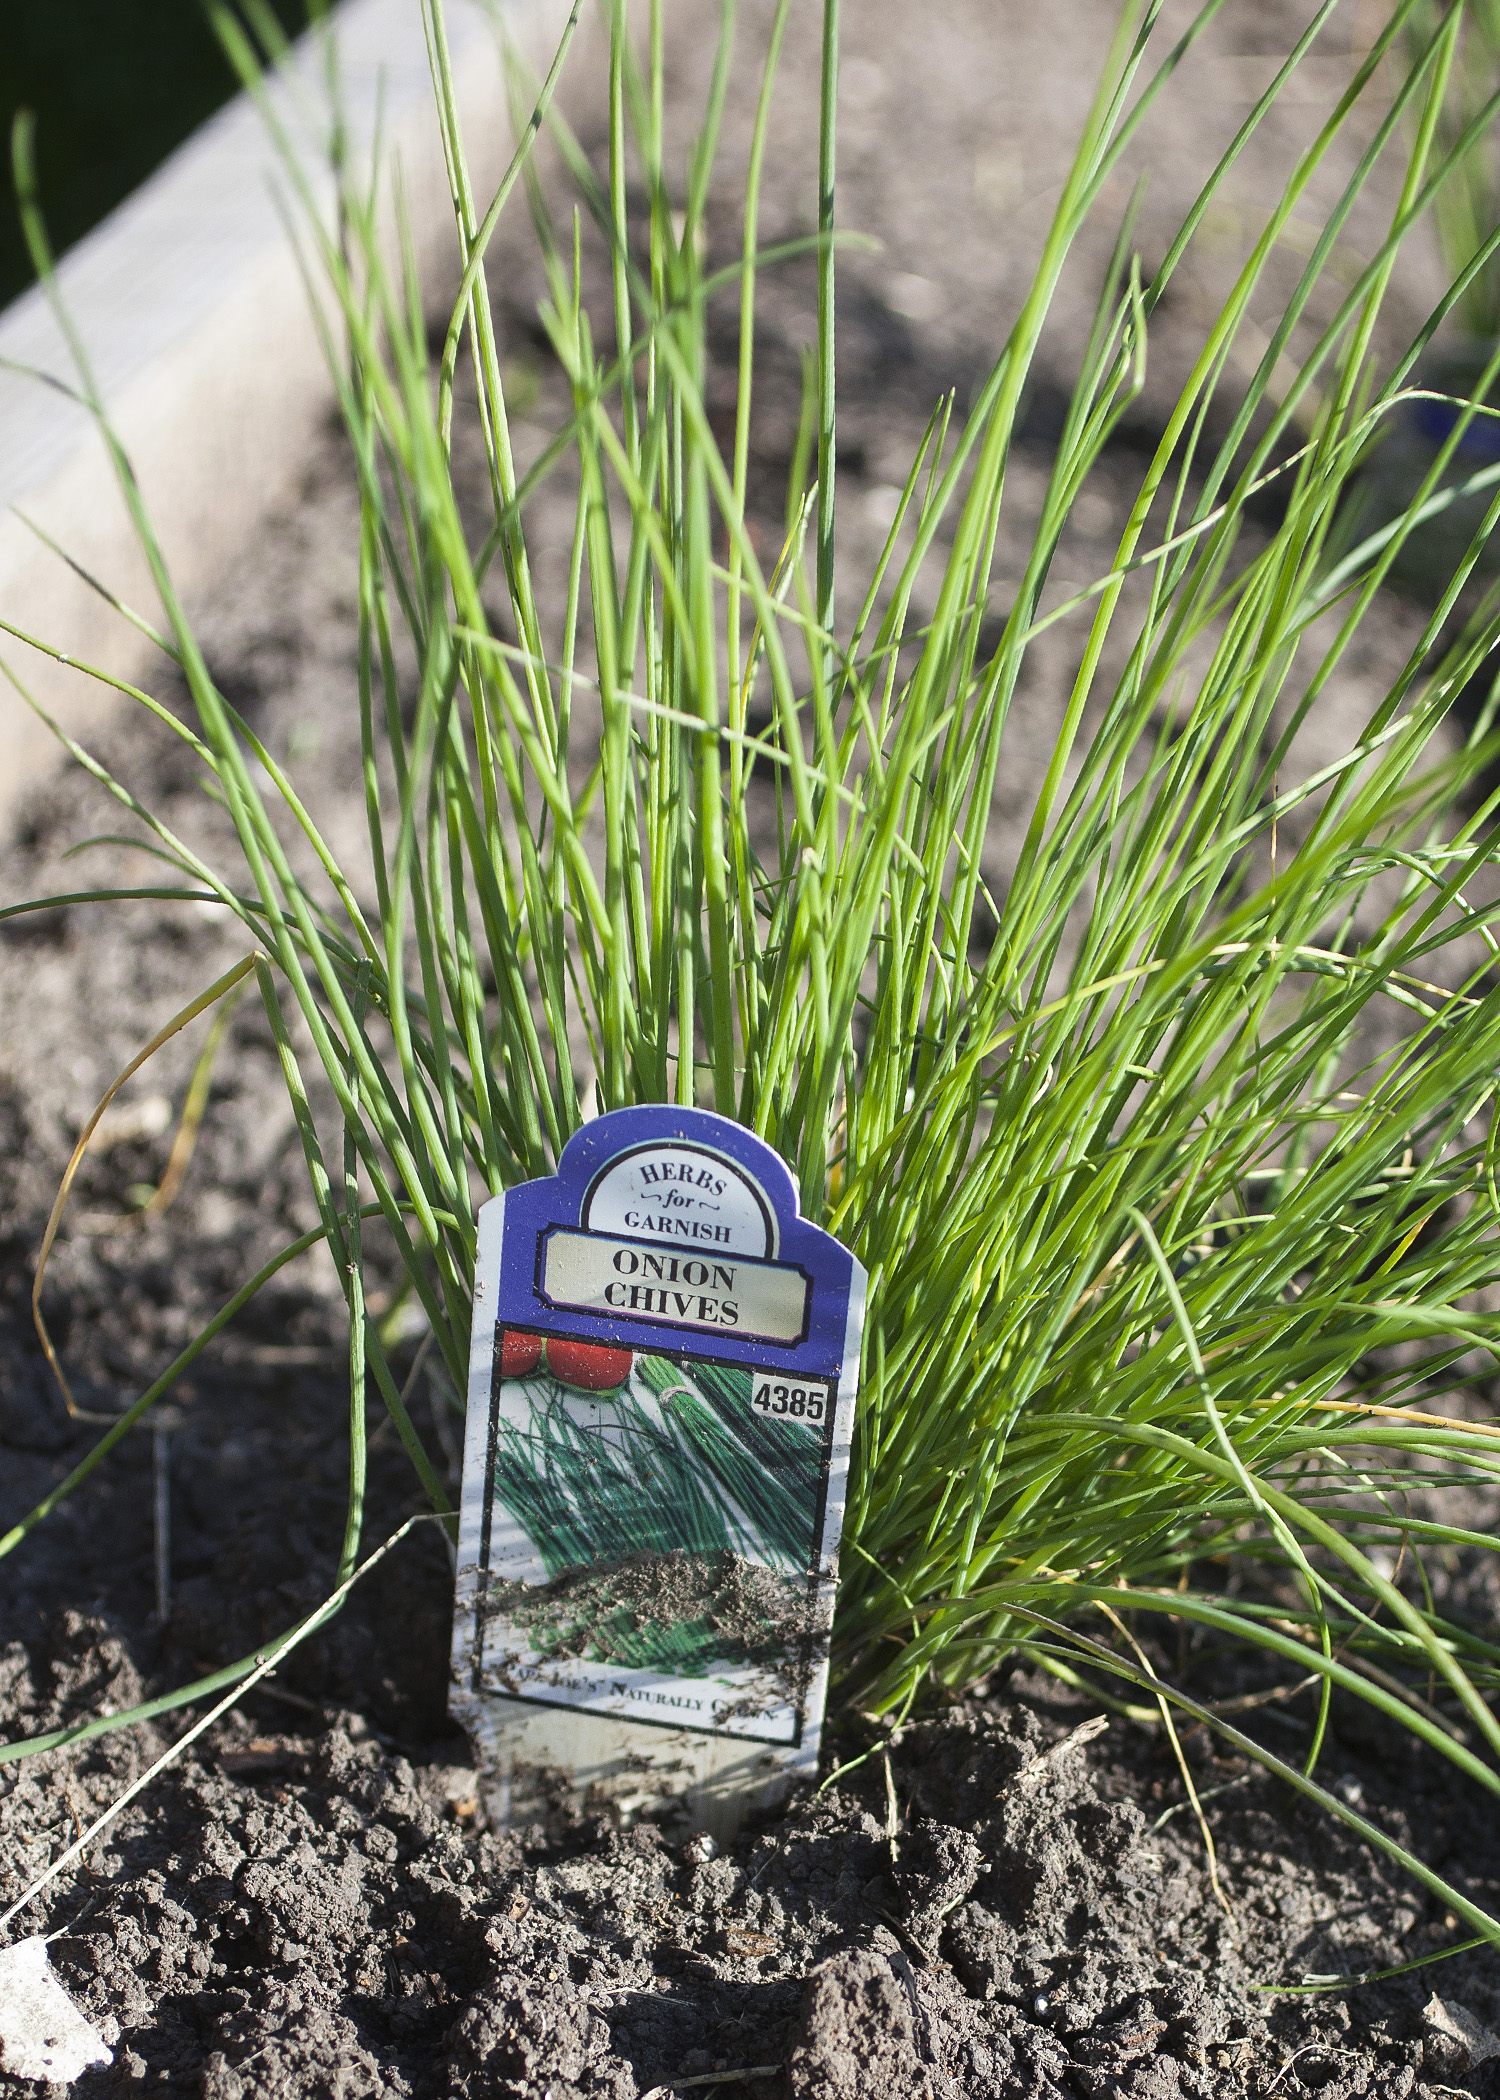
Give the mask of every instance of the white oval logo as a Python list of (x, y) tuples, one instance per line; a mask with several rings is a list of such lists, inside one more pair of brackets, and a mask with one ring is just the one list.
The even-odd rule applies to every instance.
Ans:
[(679, 1247), (767, 1258), (776, 1256), (778, 1235), (774, 1209), (757, 1182), (739, 1166), (707, 1148), (680, 1142), (655, 1142), (615, 1157), (592, 1186), (584, 1203), (581, 1222), (585, 1230), (644, 1238)]

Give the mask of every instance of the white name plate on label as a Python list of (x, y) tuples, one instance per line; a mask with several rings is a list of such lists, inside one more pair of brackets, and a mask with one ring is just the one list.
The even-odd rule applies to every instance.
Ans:
[(558, 1229), (544, 1239), (540, 1291), (550, 1304), (691, 1328), (729, 1330), (746, 1337), (796, 1346), (806, 1334), (810, 1282), (806, 1275), (790, 1265), (667, 1251), (633, 1241)]

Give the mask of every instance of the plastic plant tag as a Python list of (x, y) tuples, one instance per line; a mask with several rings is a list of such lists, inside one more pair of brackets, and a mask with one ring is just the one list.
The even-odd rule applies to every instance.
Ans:
[(479, 1227), (454, 1636), (452, 1710), (469, 1730), (494, 1811), (507, 1820), (532, 1820), (561, 1781), (580, 1799), (629, 1815), (679, 1799), (696, 1822), (721, 1832), (816, 1768), (864, 1309), (865, 1273), (838, 1241), (800, 1217), (791, 1174), (767, 1144), (710, 1111), (648, 1106), (601, 1115), (568, 1142), (555, 1176), (522, 1185), (481, 1209)]
[(69, 2086), (93, 2065), (107, 2066), (113, 2062), (113, 2052), (73, 2002), (51, 1967), (46, 1937), (36, 1935), (0, 1949), (0, 2069), (13, 2077), (60, 2088)]

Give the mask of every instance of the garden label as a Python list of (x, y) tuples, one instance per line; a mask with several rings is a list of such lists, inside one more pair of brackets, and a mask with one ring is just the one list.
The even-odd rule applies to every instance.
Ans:
[(737, 1123), (703, 1110), (647, 1106), (604, 1114), (570, 1139), (554, 1176), (517, 1187), (480, 1210), (453, 1652), (453, 1712), (467, 1727), (501, 1815), (531, 1816), (560, 1776), (575, 1795), (631, 1813), (679, 1795), (698, 1822), (723, 1826), (816, 1769), (864, 1307), (865, 1272), (838, 1242), (800, 1216), (794, 1182), (779, 1155)]

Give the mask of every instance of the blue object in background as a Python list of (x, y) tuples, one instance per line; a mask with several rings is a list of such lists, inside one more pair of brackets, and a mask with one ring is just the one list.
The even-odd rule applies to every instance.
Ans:
[[(1500, 459), (1500, 418), (1493, 415), (1475, 415), (1456, 446), (1456, 457), (1476, 462), (1493, 462)], [(1415, 403), (1413, 421), (1423, 437), (1436, 449), (1449, 438), (1464, 410), (1450, 402), (1428, 399)]]

